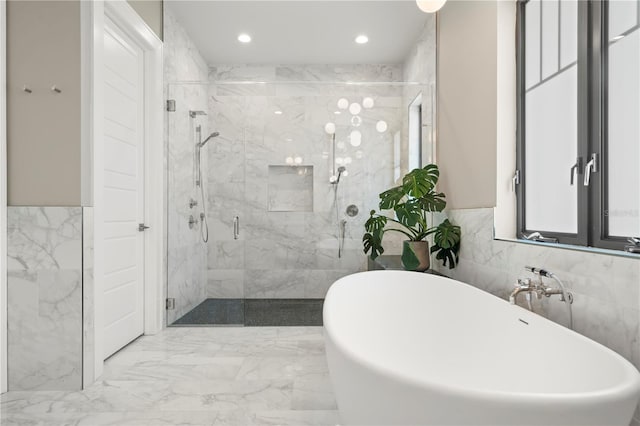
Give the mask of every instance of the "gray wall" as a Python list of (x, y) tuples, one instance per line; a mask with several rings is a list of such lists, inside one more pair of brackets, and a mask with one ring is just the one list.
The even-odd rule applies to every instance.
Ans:
[(496, 148), (497, 126), (496, 114), (497, 104), (497, 3), (492, 1), (448, 1), (439, 13), (438, 40), (438, 132), (437, 155), (441, 171), (441, 190), (447, 194), (448, 208), (459, 208), (492, 207), (496, 205)]
[[(80, 206), (81, 191), (80, 180), (80, 119), (80, 3), (76, 1), (7, 1), (7, 104), (8, 204), (27, 206)], [(63, 92), (57, 95), (50, 88), (56, 84)], [(24, 84), (33, 91), (29, 95), (23, 91)]]
[[(7, 99), (8, 206), (78, 206), (82, 204), (81, 185), (81, 24), (79, 1), (25, 1), (9, 0), (7, 4)], [(128, 2), (162, 39), (163, 4), (161, 0)], [(50, 89), (55, 84), (63, 93), (55, 93)], [(29, 95), (22, 90), (26, 84), (33, 92)]]
[(161, 40), (164, 40), (163, 29), (163, 0), (128, 0), (129, 5), (138, 13), (147, 24)]

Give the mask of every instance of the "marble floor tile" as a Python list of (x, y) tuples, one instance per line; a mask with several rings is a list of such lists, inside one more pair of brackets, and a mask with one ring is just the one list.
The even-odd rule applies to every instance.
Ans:
[(155, 336), (143, 336), (106, 361), (104, 373), (100, 380), (83, 391), (31, 391), (9, 392), (1, 396), (1, 425), (136, 425), (338, 425), (339, 420), (328, 374), (321, 327), (199, 328), (180, 327), (167, 329)]

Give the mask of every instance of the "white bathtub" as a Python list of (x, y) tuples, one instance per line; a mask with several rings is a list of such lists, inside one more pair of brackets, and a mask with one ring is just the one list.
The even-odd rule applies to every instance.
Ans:
[(337, 281), (329, 290), (324, 305), (325, 340), (330, 373), (342, 421), (346, 425), (569, 425), (628, 426), (640, 395), (640, 374), (630, 363), (616, 353), (593, 341), (539, 316), (461, 282), (421, 273), (397, 271), (373, 271), (348, 276)]

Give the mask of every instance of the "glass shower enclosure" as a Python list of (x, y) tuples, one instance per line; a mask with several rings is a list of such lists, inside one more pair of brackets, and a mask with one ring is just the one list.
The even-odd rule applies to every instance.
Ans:
[[(369, 210), (377, 207), (379, 193), (392, 186), (411, 165), (433, 161), (434, 81), (405, 81), (402, 68), (384, 65), (356, 65), (339, 67), (317, 66), (277, 66), (260, 68), (267, 76), (238, 79), (233, 75), (253, 75), (229, 66), (211, 69), (209, 82), (181, 82), (167, 85), (168, 98), (176, 103), (167, 113), (168, 221), (168, 278), (167, 293), (171, 306), (166, 315), (168, 325), (321, 325), (322, 301), (331, 283), (343, 276), (368, 269), (361, 241)], [(384, 242), (388, 252), (400, 251), (401, 240)], [(199, 148), (199, 143), (215, 132), (220, 133)], [(418, 145), (409, 143), (411, 138), (420, 138)], [(422, 99), (416, 116), (416, 99)], [(203, 238), (208, 224), (208, 242)]]

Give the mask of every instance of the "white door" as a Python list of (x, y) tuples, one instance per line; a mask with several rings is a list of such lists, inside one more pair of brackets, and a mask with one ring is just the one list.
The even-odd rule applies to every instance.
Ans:
[(108, 357), (142, 334), (144, 329), (143, 301), (144, 293), (144, 233), (138, 231), (138, 225), (144, 222), (144, 55), (141, 49), (109, 19), (105, 17), (104, 54), (105, 69), (104, 106), (104, 248), (104, 358)]

